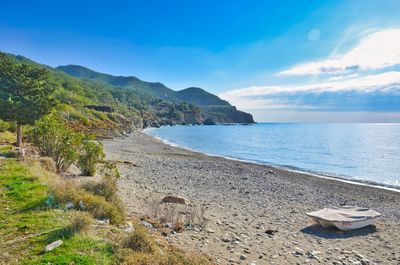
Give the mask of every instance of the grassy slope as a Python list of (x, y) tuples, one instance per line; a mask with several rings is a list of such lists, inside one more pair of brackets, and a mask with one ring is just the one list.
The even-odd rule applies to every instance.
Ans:
[[(36, 164), (28, 163), (21, 163), (12, 158), (6, 159), (0, 159), (0, 254), (0, 264), (54, 264), (55, 260), (59, 264), (110, 264), (112, 261), (113, 249), (112, 245), (100, 240), (81, 235), (71, 235), (67, 228), (70, 223), (70, 216), (64, 211), (48, 207), (48, 186), (42, 182), (48, 173)], [(11, 156), (15, 135), (8, 132), (0, 133), (0, 156)], [(51, 252), (41, 255), (44, 246), (59, 239), (64, 240), (64, 244)], [(32, 236), (43, 233), (42, 235)]]
[[(66, 231), (70, 221), (67, 214), (63, 211), (46, 207), (46, 201), (48, 200), (47, 191), (48, 187), (40, 182), (38, 177), (27, 165), (19, 163), (13, 159), (1, 159), (0, 169), (0, 253), (9, 253), (0, 257), (0, 264), (47, 264), (51, 264), (57, 261), (57, 264), (108, 264), (112, 262), (113, 249), (112, 245), (86, 236), (78, 235), (72, 235)], [(65, 244), (51, 252), (41, 255), (40, 254), (44, 246), (58, 239), (63, 239)], [(49, 231), (51, 231), (42, 235), (31, 236)]]
[[(71, 233), (70, 225), (73, 221), (73, 212), (64, 211), (62, 207), (54, 207), (54, 202), (51, 196), (50, 187), (54, 187), (52, 183), (57, 176), (43, 169), (37, 161), (33, 160), (22, 163), (13, 158), (0, 158), (0, 264), (114, 264), (171, 265), (194, 265), (209, 264), (208, 258), (190, 256), (159, 241), (158, 244), (140, 225), (136, 224), (134, 233), (126, 233), (114, 226), (110, 226), (103, 228), (93, 228), (88, 233), (80, 234)], [(10, 132), (0, 133), (0, 156), (12, 156), (15, 135)], [(144, 253), (135, 249), (127, 248), (123, 243), (125, 238), (131, 236), (136, 237), (139, 235), (138, 245), (148, 244), (153, 246), (152, 251)], [(60, 239), (64, 241), (62, 245), (50, 252), (43, 254), (41, 253), (46, 245)]]

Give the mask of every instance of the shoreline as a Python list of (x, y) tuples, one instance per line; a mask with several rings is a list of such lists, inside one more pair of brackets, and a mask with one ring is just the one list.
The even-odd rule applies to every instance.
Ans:
[[(180, 233), (167, 235), (163, 238), (173, 246), (180, 248), (188, 252), (204, 254), (214, 257), (218, 264), (304, 264), (351, 264), (355, 261), (383, 264), (398, 264), (400, 260), (400, 196), (398, 192), (313, 176), (309, 174), (293, 172), (279, 168), (206, 155), (205, 154), (167, 145), (160, 140), (138, 131), (127, 137), (107, 140), (103, 142), (107, 160), (132, 162), (117, 164), (121, 174), (118, 184), (119, 195), (124, 201), (129, 215), (139, 219), (152, 211), (152, 207), (166, 195), (180, 195), (186, 197), (196, 205), (206, 205), (207, 226), (202, 230), (187, 229)], [(326, 230), (314, 225), (313, 221), (304, 213), (339, 204), (356, 205), (373, 209), (382, 213), (383, 217), (376, 225), (359, 230), (344, 233), (336, 230)]]
[[(286, 170), (295, 173), (304, 174), (315, 177), (338, 181), (354, 185), (359, 185), (374, 188), (387, 190), (396, 192), (400, 192), (400, 186), (391, 185), (391, 184), (380, 183), (368, 180), (354, 179), (353, 180), (351, 176), (329, 175), (329, 173), (320, 173), (287, 165), (286, 166), (276, 165), (265, 162), (260, 162), (249, 160), (242, 159), (220, 155), (202, 152), (188, 147), (182, 146), (146, 132), (147, 129), (142, 129), (141, 132), (160, 141), (164, 144), (175, 148), (179, 148), (187, 151), (202, 154), (207, 156), (221, 158), (229, 160), (236, 161), (258, 165), (263, 165), (265, 166), (282, 170)], [(148, 129), (154, 129), (153, 127)]]

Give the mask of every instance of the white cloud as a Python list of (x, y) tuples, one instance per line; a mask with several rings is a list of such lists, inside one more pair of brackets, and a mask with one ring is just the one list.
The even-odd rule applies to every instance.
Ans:
[(400, 71), (392, 71), (384, 73), (342, 80), (322, 82), (308, 85), (278, 86), (254, 86), (246, 88), (228, 91), (217, 95), (242, 109), (278, 108), (283, 108), (289, 105), (284, 103), (261, 98), (262, 97), (280, 94), (311, 93), (336, 92), (354, 91), (363, 92), (373, 92), (377, 91), (384, 92), (391, 92), (400, 93)]
[(366, 36), (353, 48), (348, 52), (330, 59), (301, 64), (280, 72), (279, 75), (301, 75), (324, 74), (334, 74), (351, 73), (360, 70), (369, 70), (380, 69), (400, 64), (400, 29), (388, 29), (376, 32)]
[(353, 73), (355, 74), (342, 75), (329, 77), (328, 80), (335, 81), (347, 79), (355, 78), (359, 76), (359, 74), (357, 73)]

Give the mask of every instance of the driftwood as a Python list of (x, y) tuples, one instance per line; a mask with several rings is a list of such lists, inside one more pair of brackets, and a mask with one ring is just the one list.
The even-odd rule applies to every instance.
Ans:
[(125, 164), (134, 165), (132, 166), (138, 167), (138, 165), (130, 161), (124, 160), (105, 160), (104, 163), (114, 163)]

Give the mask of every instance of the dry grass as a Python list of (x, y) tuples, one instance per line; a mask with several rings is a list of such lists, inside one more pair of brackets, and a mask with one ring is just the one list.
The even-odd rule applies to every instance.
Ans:
[(57, 172), (56, 165), (53, 159), (48, 157), (40, 157), (38, 160), (42, 168), (46, 171), (47, 171), (51, 173), (55, 173)]
[(163, 245), (161, 243), (157, 244), (154, 239), (150, 237), (143, 227), (136, 225), (135, 227), (135, 231), (124, 238), (120, 247), (117, 251), (117, 264), (134, 265), (200, 265), (211, 264), (210, 260), (204, 257), (192, 256), (172, 247)]
[(0, 132), (0, 144), (10, 144), (10, 145), (15, 143), (16, 139), (16, 134), (9, 131), (4, 131), (6, 132)]
[(94, 193), (92, 194), (100, 196), (105, 197), (107, 201), (111, 201), (117, 197), (116, 192), (117, 194), (117, 186), (116, 181), (114, 178), (108, 177), (102, 177), (102, 179), (98, 181), (89, 181), (83, 184), (82, 187), (89, 192)]
[(107, 201), (104, 197), (93, 194), (83, 189), (73, 181), (63, 181), (57, 186), (52, 188), (52, 193), (57, 203), (63, 204), (64, 205), (72, 203), (72, 208), (75, 209), (90, 212), (95, 218), (100, 219), (109, 219), (111, 223), (116, 224), (120, 224), (124, 221), (125, 217), (124, 210), (120, 201), (116, 198), (111, 201)]
[(135, 231), (131, 233), (124, 239), (122, 244), (124, 248), (127, 248), (132, 250), (136, 252), (147, 253), (152, 253), (155, 251), (156, 247), (154, 242), (149, 236), (146, 232), (142, 226), (136, 225), (134, 230)]
[(120, 249), (117, 253), (118, 258), (117, 264), (132, 265), (200, 265), (213, 264), (210, 260), (203, 257), (194, 256), (190, 255), (185, 255), (184, 253), (177, 250), (168, 250), (164, 252), (159, 251), (159, 253), (152, 253), (152, 254), (136, 252), (130, 249)]
[[(128, 234), (122, 230), (111, 225), (100, 229), (92, 225), (94, 221), (93, 217), (100, 219), (110, 219), (112, 224), (122, 224), (125, 220), (123, 206), (116, 193), (116, 183), (105, 178), (97, 183), (90, 183), (84, 187), (78, 182), (71, 180), (67, 180), (52, 171), (52, 165), (46, 158), (38, 159), (28, 158), (23, 163), (23, 172), (18, 167), (14, 169), (16, 179), (28, 174), (33, 186), (29, 188), (21, 190), (24, 194), (23, 200), (18, 200), (21, 209), (27, 209), (27, 205), (35, 205), (35, 209), (30, 212), (23, 211), (24, 214), (32, 215), (40, 212), (40, 216), (35, 219), (29, 218), (34, 221), (35, 226), (39, 223), (48, 228), (53, 228), (49, 223), (48, 216), (41, 218), (43, 214), (57, 214), (64, 220), (62, 229), (57, 231), (50, 235), (51, 241), (62, 237), (66, 243), (54, 252), (41, 256), (25, 256), (29, 264), (30, 258), (35, 257), (36, 264), (80, 264), (84, 261), (89, 264), (91, 259), (96, 260), (96, 264), (103, 264), (102, 261), (106, 260), (115, 264), (170, 265), (194, 265), (211, 264), (209, 259), (187, 255), (182, 251), (172, 248), (161, 241), (155, 241), (147, 232), (145, 228), (139, 225), (134, 226), (134, 232)], [(169, 206), (165, 214), (163, 210), (157, 210), (159, 218), (166, 214), (170, 219), (179, 220), (175, 216), (181, 216), (180, 209)], [(0, 167), (7, 170), (3, 175), (10, 177), (12, 166), (16, 167), (22, 163), (15, 161), (6, 168)], [(66, 212), (54, 211), (53, 207), (65, 209), (67, 203), (73, 203), (73, 209)], [(34, 252), (43, 248), (43, 242), (41, 238), (35, 245)], [(44, 202), (51, 197), (51, 205)], [(25, 222), (24, 220), (14, 219), (12, 221)], [(37, 200), (42, 206), (37, 208)], [(32, 194), (32, 188), (38, 189)], [(30, 184), (25, 179), (22, 183)], [(159, 205), (160, 209), (167, 205)], [(197, 220), (195, 217), (187, 220)], [(60, 223), (54, 223), (56, 228)], [(180, 222), (176, 221), (176, 228)], [(32, 202), (26, 202), (30, 198)], [(25, 251), (30, 247), (24, 247)], [(12, 231), (16, 231), (13, 227)]]
[(86, 233), (89, 231), (90, 227), (93, 223), (93, 219), (91, 215), (90, 214), (86, 212), (72, 211), (70, 214), (71, 223), (69, 227), (71, 233), (75, 234), (82, 233)]
[(154, 201), (149, 204), (149, 217), (151, 222), (158, 222), (164, 227), (168, 227), (177, 232), (181, 232), (186, 228), (190, 228), (196, 226), (199, 228), (204, 228), (207, 222), (206, 213), (207, 207), (204, 205), (186, 205), (170, 203), (161, 203), (158, 201)]

